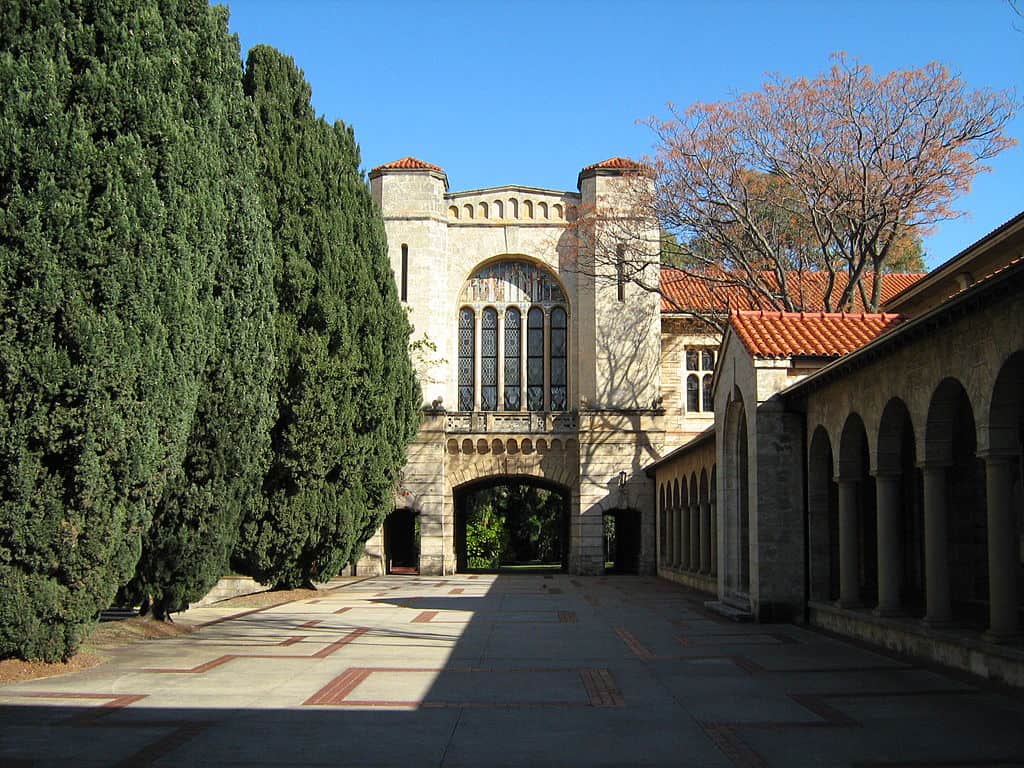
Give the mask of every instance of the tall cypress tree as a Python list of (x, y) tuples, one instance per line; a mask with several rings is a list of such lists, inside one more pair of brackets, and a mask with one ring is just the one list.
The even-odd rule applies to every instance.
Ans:
[(0, 9), (0, 437), (0, 654), (53, 659), (72, 654), (94, 616), (133, 573), (152, 508), (181, 467), (201, 388), (201, 376), (214, 347), (216, 261), (209, 245), (220, 237), (222, 198), (211, 195), (210, 139), (202, 126), (189, 122), (189, 104), (204, 97), (182, 49), (208, 8), (203, 0), (9, 0)]
[(267, 467), (272, 408), (271, 390), (274, 353), (273, 251), (256, 178), (256, 151), (251, 105), (242, 93), (242, 71), (237, 38), (228, 34), (226, 8), (215, 8), (195, 18), (196, 31), (179, 50), (191, 58), (196, 91), (201, 92), (187, 118), (211, 139), (206, 153), (211, 171), (209, 195), (217, 197), (222, 237), (209, 245), (217, 264), (213, 299), (216, 322), (211, 332), (215, 342), (202, 375), (197, 408), (181, 470), (167, 485), (144, 539), (141, 560), (126, 593), (149, 604), (155, 617), (164, 618), (205, 594), (227, 570), (230, 556), (237, 540), (244, 510), (258, 510), (263, 503), (262, 484)]
[(415, 428), (418, 393), (406, 349), (409, 330), (388, 269), (383, 226), (358, 167), (359, 157), (352, 130), (340, 123), (331, 125), (315, 117), (310, 101), (310, 88), (292, 59), (262, 45), (248, 54), (244, 84), (257, 112), (256, 136), (262, 152), (262, 197), (274, 237), (279, 266), (277, 281), (277, 420), (271, 432), (272, 457), (264, 488), (268, 500), (264, 513), (248, 517), (237, 554), (250, 573), (282, 587), (327, 579), (358, 555), (358, 548), (378, 525), (390, 497), (393, 480)]

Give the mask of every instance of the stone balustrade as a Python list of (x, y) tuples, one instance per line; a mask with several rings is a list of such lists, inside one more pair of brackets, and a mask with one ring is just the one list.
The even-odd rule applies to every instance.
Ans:
[(507, 434), (518, 433), (539, 434), (576, 432), (578, 428), (578, 415), (574, 412), (452, 412), (445, 416), (445, 432), (450, 433), (494, 433)]

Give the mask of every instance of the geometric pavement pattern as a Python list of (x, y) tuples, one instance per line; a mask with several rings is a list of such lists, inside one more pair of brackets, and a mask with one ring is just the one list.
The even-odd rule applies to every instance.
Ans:
[(980, 680), (929, 668), (798, 625), (735, 624), (703, 609), (704, 596), (653, 577), (477, 574), (446, 577), (393, 576), (333, 582), (321, 597), (235, 613), (216, 605), (190, 610), (175, 619), (200, 626), (196, 633), (119, 648), (108, 663), (80, 673), (0, 687), (0, 766), (560, 765), (771, 766), (1024, 766), (1024, 698), (1019, 691), (999, 689)]

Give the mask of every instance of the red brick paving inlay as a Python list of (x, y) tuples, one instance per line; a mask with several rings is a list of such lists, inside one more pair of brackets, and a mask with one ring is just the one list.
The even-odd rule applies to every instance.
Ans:
[(605, 669), (587, 669), (579, 671), (580, 677), (587, 691), (592, 707), (620, 707), (625, 704), (621, 693), (618, 689), (609, 670)]
[[(539, 668), (505, 669), (465, 667), (447, 668), (382, 668), (349, 668), (307, 699), (303, 705), (336, 706), (353, 708), (366, 707), (506, 709), (593, 707), (624, 707), (624, 699), (609, 670), (586, 668)], [(346, 698), (373, 673), (424, 673), (508, 673), (523, 672), (538, 673), (577, 672), (589, 697), (585, 704), (578, 701), (514, 701), (510, 702), (458, 701), (364, 700)]]
[(621, 627), (615, 628), (616, 634), (622, 639), (630, 650), (639, 658), (646, 661), (654, 659), (652, 652), (645, 646), (629, 631)]
[(464, 590), (463, 588), (454, 588), (450, 590), (449, 595), (458, 595), (463, 594)]
[(438, 611), (423, 611), (411, 620), (411, 623), (429, 623), (438, 615)]
[(360, 637), (364, 634), (369, 631), (370, 628), (362, 627), (354, 630), (344, 637), (317, 652), (312, 655), (312, 658), (325, 658), (331, 655), (341, 648), (347, 645)]
[(722, 724), (707, 723), (702, 725), (704, 731), (731, 763), (738, 768), (765, 768), (767, 765), (762, 756), (753, 750), (737, 735), (732, 727)]

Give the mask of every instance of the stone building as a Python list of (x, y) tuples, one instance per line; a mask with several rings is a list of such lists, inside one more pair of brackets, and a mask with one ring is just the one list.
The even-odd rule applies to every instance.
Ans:
[[(630, 541), (632, 569), (653, 573), (655, 558), (653, 493), (642, 468), (662, 454), (665, 414), (660, 405), (660, 298), (617, 276), (601, 248), (615, 248), (602, 230), (623, 211), (625, 189), (644, 167), (619, 157), (582, 169), (574, 192), (514, 186), (451, 192), (443, 169), (410, 157), (372, 169), (369, 180), (386, 225), (392, 268), (417, 338), (435, 345), (420, 368), (426, 406), (423, 423), (401, 478), (395, 513), (368, 545), (358, 570), (369, 573), (394, 567), (399, 552), (407, 564), (425, 574), (451, 573), (463, 560), (460, 501), (466, 491), (515, 478), (564, 492), (568, 547), (562, 560), (571, 573), (594, 574), (604, 570), (604, 517), (614, 515), (619, 541)], [(650, 242), (658, 243), (656, 222), (645, 222)], [(653, 252), (651, 269), (657, 271), (658, 252)]]
[[(436, 346), (419, 361), (425, 401), (424, 420), (399, 483), (395, 512), (368, 544), (358, 569), (370, 573), (406, 568), (426, 574), (451, 573), (465, 564), (460, 506), (467, 492), (491, 484), (522, 480), (564, 493), (565, 567), (570, 573), (601, 574), (605, 564), (603, 528), (608, 515), (632, 550), (630, 567), (705, 591), (711, 605), (740, 619), (801, 621), (1024, 685), (1024, 653), (1019, 646), (1024, 545), (1021, 442), (1024, 429), (1023, 213), (927, 275), (885, 275), (880, 313), (760, 312), (744, 294), (659, 266), (656, 251), (646, 255), (661, 284), (661, 296), (641, 289), (618, 269), (614, 221), (627, 215), (628, 187), (647, 172), (634, 162), (618, 157), (582, 169), (573, 192), (514, 186), (451, 192), (442, 168), (407, 157), (372, 170), (371, 185), (386, 222), (392, 269), (418, 338)], [(822, 275), (790, 276), (810, 310), (822, 307)], [(643, 242), (659, 242), (654, 220), (642, 223)], [(697, 318), (712, 315), (725, 333)]]
[[(886, 297), (879, 315), (731, 311), (713, 376), (714, 424), (701, 438), (673, 451), (647, 469), (657, 484), (659, 572), (706, 591), (720, 611), (759, 620), (782, 618), (803, 621), (873, 643), (1024, 686), (1024, 648), (1020, 645), (1024, 567), (1024, 494), (1021, 483), (1024, 424), (1024, 217), (1022, 213), (922, 278)], [(706, 530), (717, 556), (704, 556)]]

